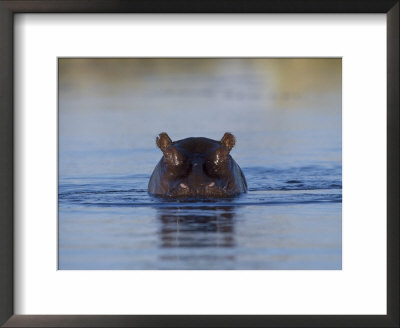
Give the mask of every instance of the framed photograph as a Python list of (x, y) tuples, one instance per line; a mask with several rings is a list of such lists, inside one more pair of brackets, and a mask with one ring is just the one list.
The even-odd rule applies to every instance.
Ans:
[(0, 323), (5, 327), (193, 326), (342, 327), (398, 327), (399, 189), (399, 1), (301, 2), (294, 0), (278, 2), (186, 3), (91, 1), (0, 1), (1, 40), (1, 161), (1, 220)]

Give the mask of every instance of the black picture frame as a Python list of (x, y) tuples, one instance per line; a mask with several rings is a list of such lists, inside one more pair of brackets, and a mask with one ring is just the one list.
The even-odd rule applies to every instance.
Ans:
[[(147, 327), (159, 326), (194, 327), (202, 326), (211, 327), (391, 327), (399, 327), (399, 161), (399, 27), (399, 0), (219, 0), (190, 1), (186, 0), (86, 0), (0, 0), (0, 189), (0, 323), (6, 327)], [(14, 152), (13, 69), (13, 22), (15, 13), (385, 13), (387, 17), (387, 315), (266, 315), (238, 316), (214, 315), (210, 316), (160, 315), (14, 315), (13, 298), (14, 272), (13, 268), (14, 170), (13, 156)]]

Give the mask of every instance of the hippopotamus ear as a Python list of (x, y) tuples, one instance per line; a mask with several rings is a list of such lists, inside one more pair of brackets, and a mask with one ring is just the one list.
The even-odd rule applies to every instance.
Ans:
[(220, 142), (223, 146), (224, 146), (230, 151), (234, 146), (236, 141), (234, 135), (228, 132), (226, 132), (222, 138)]
[(167, 133), (163, 132), (157, 136), (156, 141), (157, 146), (161, 149), (162, 152), (166, 152), (164, 151), (172, 144), (172, 140), (170, 138)]
[(159, 134), (156, 139), (156, 143), (157, 145), (161, 150), (163, 152), (166, 163), (172, 166), (177, 166), (183, 163), (184, 159), (183, 155), (172, 145), (172, 141), (167, 134), (167, 133), (164, 132)]

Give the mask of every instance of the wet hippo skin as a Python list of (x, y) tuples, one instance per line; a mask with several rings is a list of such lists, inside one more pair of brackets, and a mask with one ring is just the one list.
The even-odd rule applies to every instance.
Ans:
[(148, 186), (148, 192), (154, 195), (175, 198), (212, 198), (231, 197), (247, 191), (247, 185), (246, 180), (239, 166), (231, 156), (230, 152), (235, 144), (235, 137), (230, 133), (225, 133), (220, 141), (199, 137), (188, 138), (172, 142), (169, 136), (163, 132), (156, 139), (156, 143), (159, 148), (163, 152), (163, 156), (155, 168), (150, 178)]

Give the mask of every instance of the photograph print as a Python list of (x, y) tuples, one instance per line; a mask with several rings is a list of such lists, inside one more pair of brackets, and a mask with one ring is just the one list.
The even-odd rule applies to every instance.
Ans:
[(342, 58), (58, 58), (58, 270), (342, 270)]

